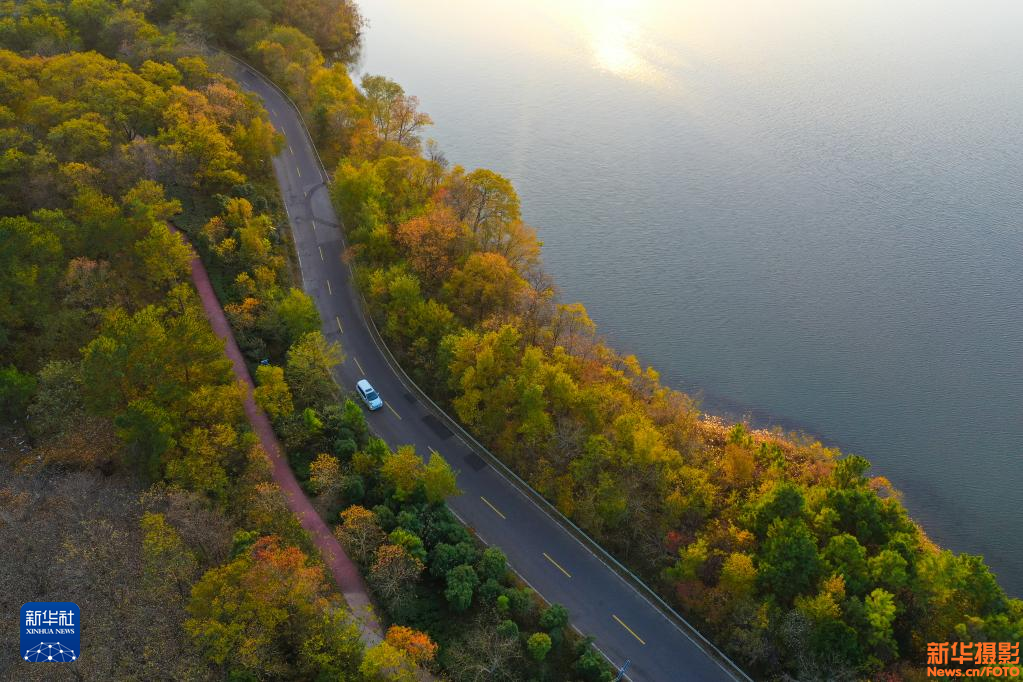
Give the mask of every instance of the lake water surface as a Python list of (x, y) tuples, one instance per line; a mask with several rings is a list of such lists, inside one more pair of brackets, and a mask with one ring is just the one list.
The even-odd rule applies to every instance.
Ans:
[(659, 369), (667, 384), (702, 395), (705, 410), (802, 429), (867, 458), (904, 493), (906, 505), (936, 541), (957, 550), (983, 554), (1012, 594), (1023, 592), (1023, 150), (1023, 2), (777, 0), (599, 1), (361, 0), (369, 24), (360, 72), (382, 73), (400, 82), (437, 121), (430, 133), (454, 163), (492, 168), (512, 178), (522, 198), (524, 215), (545, 241), (545, 260), (567, 300), (582, 300), (609, 341)]

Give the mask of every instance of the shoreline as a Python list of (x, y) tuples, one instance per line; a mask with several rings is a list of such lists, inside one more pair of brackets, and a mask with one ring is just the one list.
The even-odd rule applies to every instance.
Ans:
[[(997, 557), (1002, 565), (1009, 554), (996, 554), (988, 547), (957, 547), (944, 530), (949, 525), (920, 507), (918, 499), (923, 497), (940, 500), (939, 508), (951, 508), (955, 511), (949, 514), (958, 516), (971, 513), (954, 499), (948, 496), (943, 488), (936, 489), (919, 479), (910, 482), (905, 486), (887, 476), (873, 453), (863, 454), (849, 448), (841, 441), (823, 436), (811, 429), (799, 427), (794, 420), (776, 420), (763, 410), (755, 410), (741, 414), (720, 409), (722, 404), (739, 404), (726, 398), (715, 397), (708, 411), (704, 413), (704, 402), (699, 399), (703, 392), (691, 392), (687, 389), (676, 389), (699, 402), (702, 421), (712, 433), (719, 432), (722, 443), (730, 426), (739, 423), (747, 424), (749, 433), (757, 439), (790, 443), (804, 439), (819, 443), (826, 448), (839, 450), (843, 456), (860, 455), (870, 461), (872, 474), (890, 482), (894, 493), (906, 508), (914, 524), (918, 527), (923, 538), (937, 551), (948, 549), (960, 554), (981, 555), (1009, 597), (1020, 598), (1023, 591), (1016, 583), (1023, 582), (1023, 565), (1016, 571), (1003, 572), (990, 565), (992, 557)], [(907, 495), (917, 499), (914, 505), (906, 500)], [(753, 419), (746, 419), (752, 413)]]

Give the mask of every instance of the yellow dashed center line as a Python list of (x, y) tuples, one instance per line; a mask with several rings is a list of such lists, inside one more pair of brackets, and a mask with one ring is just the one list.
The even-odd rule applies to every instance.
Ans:
[(612, 614), (613, 619), (625, 629), (636, 639), (642, 644), (645, 645), (645, 641), (641, 638), (627, 625), (616, 615)]
[(390, 404), (385, 401), (385, 403), (384, 403), (393, 414), (400, 420), (402, 420), (400, 416), (394, 409)]
[(360, 372), (365, 377), (365, 373), (361, 365), (358, 360), (355, 356), (352, 356), (352, 357)]
[(322, 249), (322, 247), (318, 247), (319, 252), (321, 259), (321, 261), (325, 261), (324, 253)]
[(571, 574), (567, 571), (544, 551), (543, 556), (562, 572), (565, 575), (571, 579)]
[(335, 317), (335, 318), (339, 331), (339, 332), (343, 334), (343, 329), (341, 323), (341, 322), (338, 316)]
[(326, 280), (326, 282), (329, 294), (332, 295), (332, 290), (331, 285), (329, 280)]
[(501, 512), (490, 502), (484, 497), (480, 495), (480, 499), (493, 511), (499, 516), (503, 519), (506, 519), (506, 516)]

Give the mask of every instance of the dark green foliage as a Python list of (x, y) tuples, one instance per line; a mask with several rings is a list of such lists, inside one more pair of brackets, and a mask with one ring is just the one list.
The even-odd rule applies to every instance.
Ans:
[(0, 367), (0, 421), (20, 419), (24, 416), (35, 389), (36, 381), (32, 375), (19, 372), (14, 366), (9, 367)]
[(461, 543), (472, 543), (472, 537), (466, 529), (451, 513), (446, 506), (432, 505), (424, 508), (420, 515), (422, 522), (421, 535), (428, 544), (444, 543), (454, 545)]
[(574, 666), (575, 671), (581, 679), (587, 682), (611, 682), (613, 675), (604, 661), (592, 646), (592, 640), (588, 638), (579, 643), (577, 647), (577, 660)]
[(342, 491), (342, 496), (348, 505), (361, 503), (365, 496), (365, 482), (362, 476), (356, 475), (349, 475), (345, 477)]
[(866, 483), (865, 474), (870, 469), (870, 465), (869, 461), (862, 457), (855, 455), (850, 455), (839, 460), (836, 464), (832, 477), (836, 488), (844, 488), (859, 487)]
[(775, 597), (780, 605), (789, 605), (797, 595), (812, 593), (822, 570), (815, 540), (804, 522), (798, 519), (776, 519), (771, 525), (761, 552), (758, 568), (758, 585), (760, 589)]
[(397, 520), (393, 511), (387, 505), (376, 505), (372, 510), (376, 516), (380, 527), (386, 532), (392, 531), (397, 525)]
[(842, 621), (828, 620), (813, 628), (812, 636), (808, 643), (812, 652), (824, 653), (844, 664), (853, 664), (861, 658), (862, 654), (858, 639), (857, 631)]
[(484, 603), (492, 603), (497, 605), (497, 600), (503, 596), (504, 589), (498, 580), (491, 578), (482, 582), (478, 590), (479, 599)]
[(445, 576), (457, 566), (464, 564), (468, 565), (475, 562), (478, 555), (478, 551), (475, 545), (469, 542), (462, 542), (455, 545), (450, 545), (446, 543), (439, 543), (431, 550), (429, 560), (429, 570), (431, 575), (438, 578)]
[(398, 525), (420, 535), (424, 525), (423, 520), (418, 510), (406, 507), (399, 512), (396, 518)]
[[(29, 367), (33, 349), (38, 346), (34, 340), (43, 330), (43, 325), (53, 308), (53, 290), (64, 266), (64, 254), (59, 238), (40, 224), (23, 216), (13, 218), (0, 217), (0, 357), (18, 362), (20, 366)], [(22, 389), (15, 389), (9, 389), (19, 394)]]
[(544, 610), (540, 617), (539, 625), (549, 631), (558, 630), (566, 626), (568, 622), (568, 613), (564, 606), (557, 604), (551, 604), (548, 608)]
[(502, 637), (511, 638), (518, 638), (519, 634), (519, 627), (514, 621), (506, 619), (500, 622), (497, 627), (497, 631)]
[(161, 458), (175, 443), (174, 434), (176, 429), (167, 410), (145, 398), (132, 401), (113, 420), (119, 437), (131, 446), (133, 453), (134, 464), (147, 480), (155, 482), (161, 475)]
[(410, 599), (390, 614), (395, 622), (429, 633), (434, 640), (440, 642), (450, 641), (453, 637), (457, 636), (460, 624), (451, 618), (451, 611), (442, 590), (433, 584), (426, 585), (420, 584), (416, 590), (414, 599)]
[(392, 544), (398, 545), (404, 548), (408, 553), (421, 561), (425, 561), (427, 557), (427, 553), (421, 538), (414, 533), (400, 526), (392, 531), (388, 537), (388, 541)]
[(349, 461), (354, 453), (367, 445), (369, 435), (363, 410), (350, 399), (346, 399), (342, 405), (328, 404), (315, 413), (318, 426), (309, 445), (318, 451), (328, 451), (335, 455), (343, 462)]
[(289, 463), (296, 477), (304, 485), (308, 482), (310, 473), (310, 466), (315, 457), (310, 451), (299, 451), (289, 450), (287, 453)]
[(868, 589), (870, 577), (868, 573), (866, 549), (860, 544), (854, 536), (847, 534), (832, 536), (822, 554), (824, 569), (833, 574), (839, 574), (844, 577), (847, 594), (861, 595)]
[(775, 519), (785, 519), (798, 517), (803, 514), (805, 502), (803, 494), (798, 486), (786, 482), (775, 485), (769, 493), (760, 498), (752, 509), (751, 518), (751, 528), (757, 536), (762, 538), (766, 536), (770, 526)]
[(838, 513), (837, 530), (855, 535), (863, 545), (872, 548), (885, 544), (894, 532), (913, 530), (902, 507), (889, 500), (882, 500), (872, 491), (864, 487), (832, 489), (827, 492), (826, 504)]
[(507, 561), (506, 557), (502, 551), (495, 547), (491, 547), (484, 550), (476, 566), (477, 573), (483, 581), (489, 580), (500, 581), (505, 579), (507, 571)]
[(534, 618), (537, 609), (534, 595), (530, 589), (526, 588), (518, 588), (506, 592), (509, 602), (509, 606), (512, 614), (521, 621), (528, 621)]

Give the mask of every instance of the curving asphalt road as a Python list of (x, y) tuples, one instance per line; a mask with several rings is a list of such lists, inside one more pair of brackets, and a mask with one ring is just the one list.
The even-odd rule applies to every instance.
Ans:
[(438, 450), (458, 472), (458, 484), (463, 494), (450, 500), (451, 509), (486, 542), (501, 547), (515, 572), (549, 601), (567, 606), (574, 626), (595, 638), (597, 648), (617, 667), (630, 662), (625, 678), (637, 682), (698, 681), (749, 679), (719, 663), (678, 626), (502, 474), (480, 457), (419, 400), (388, 362), (369, 331), (352, 279), (350, 267), (342, 262), (343, 234), (328, 194), (325, 175), (299, 116), (282, 94), (257, 72), (239, 65), (236, 76), (241, 84), (261, 97), (275, 126), (288, 142), (272, 163), (289, 216), (302, 273), (302, 285), (318, 306), (327, 338), (339, 341), (347, 358), (336, 374), (340, 385), (350, 391), (361, 377), (369, 379), (385, 401), (385, 407), (367, 415), (372, 429), (392, 446), (412, 443), (420, 454)]

